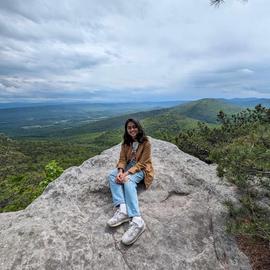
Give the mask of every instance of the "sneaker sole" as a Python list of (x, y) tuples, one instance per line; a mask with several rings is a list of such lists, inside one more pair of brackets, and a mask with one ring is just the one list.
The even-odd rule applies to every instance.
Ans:
[(119, 222), (112, 225), (113, 224), (108, 224), (108, 223), (106, 224), (110, 227), (116, 227), (122, 224), (131, 220), (131, 218), (126, 218), (128, 219), (125, 219)]
[(130, 245), (134, 243), (136, 240), (137, 242), (137, 240), (140, 236), (145, 230), (145, 224), (142, 230), (136, 237), (137, 238), (135, 238), (130, 242), (126, 243), (122, 241), (122, 243), (126, 245)]

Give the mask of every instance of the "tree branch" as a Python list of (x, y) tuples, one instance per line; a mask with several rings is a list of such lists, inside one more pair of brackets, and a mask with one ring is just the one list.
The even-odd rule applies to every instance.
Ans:
[[(224, 0), (210, 0), (210, 4), (215, 6), (219, 6), (219, 5), (224, 3), (226, 1)], [(248, 2), (248, 0), (242, 0), (240, 1), (247, 2)]]
[(224, 0), (210, 0), (210, 4), (213, 5), (218, 6), (222, 3), (224, 3)]

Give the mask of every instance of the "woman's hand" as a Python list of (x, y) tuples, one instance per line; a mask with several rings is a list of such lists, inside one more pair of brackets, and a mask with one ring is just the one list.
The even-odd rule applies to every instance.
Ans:
[(116, 183), (121, 184), (122, 184), (122, 179), (123, 177), (122, 176), (124, 173), (123, 174), (122, 169), (117, 175), (116, 179)]
[(122, 183), (126, 182), (126, 177), (127, 177), (129, 173), (127, 172), (124, 173), (122, 170), (117, 174), (116, 181), (116, 183), (120, 184), (124, 184)]

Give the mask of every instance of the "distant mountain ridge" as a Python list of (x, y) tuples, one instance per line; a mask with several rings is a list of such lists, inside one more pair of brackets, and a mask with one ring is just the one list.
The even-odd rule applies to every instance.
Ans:
[(202, 99), (198, 101), (193, 101), (170, 109), (175, 113), (177, 114), (181, 114), (194, 119), (210, 123), (216, 123), (217, 117), (217, 113), (218, 115), (219, 111), (223, 111), (229, 114), (237, 113), (243, 109), (239, 106), (233, 105), (231, 104), (218, 99), (210, 99), (206, 98), (208, 99)]
[(8, 109), (29, 108), (45, 108), (49, 109), (51, 108), (58, 109), (62, 107), (64, 108), (77, 107), (81, 107), (85, 108), (94, 107), (103, 108), (107, 106), (111, 106), (113, 107), (121, 105), (125, 108), (128, 103), (132, 107), (136, 107), (136, 106), (140, 107), (144, 106), (145, 107), (169, 107), (184, 103), (190, 101), (178, 100), (175, 100), (171, 101), (153, 101), (151, 102), (147, 101), (137, 102), (133, 102), (130, 104), (127, 102), (97, 102), (93, 103), (89, 102), (60, 102), (38, 103), (15, 102), (11, 103), (1, 103), (0, 101), (0, 110), (3, 109)]
[[(119, 102), (121, 103), (112, 102), (96, 103), (98, 102), (93, 103), (80, 101), (82, 102), (51, 102), (47, 103), (43, 102), (32, 103), (28, 102), (10, 102), (8, 103), (0, 102), (0, 110), (3, 109), (27, 108), (40, 107), (54, 107), (56, 108), (69, 106), (93, 106), (110, 105), (114, 106), (118, 104), (124, 104), (127, 102)], [(229, 99), (221, 98), (204, 98), (207, 99), (217, 99), (223, 101), (227, 103), (238, 105), (242, 107), (253, 107), (260, 104), (266, 107), (270, 107), (270, 98), (259, 98), (251, 97), (249, 98), (233, 98)], [(193, 100), (175, 100), (173, 101), (148, 102), (133, 102), (134, 105), (147, 103), (148, 104), (152, 104), (156, 106), (165, 107), (169, 107), (190, 102)], [(197, 99), (193, 101), (198, 101)]]
[(12, 137), (40, 137), (44, 138), (48, 137), (71, 136), (95, 132), (105, 132), (122, 127), (124, 122), (128, 118), (136, 118), (142, 121), (147, 132), (154, 136), (156, 134), (172, 132), (176, 133), (181, 130), (195, 127), (198, 121), (202, 121), (213, 125), (217, 125), (217, 114), (221, 110), (228, 114), (234, 114), (242, 110), (247, 107), (253, 107), (263, 101), (265, 105), (270, 99), (230, 99), (232, 100), (207, 98), (188, 102), (175, 101), (155, 103), (139, 103), (121, 104), (113, 103), (109, 105), (99, 104), (91, 104), (91, 106), (84, 104), (73, 104), (72, 108), (67, 104), (60, 107), (54, 106), (11, 109), (4, 109), (0, 110), (0, 131)]
[(85, 125), (106, 118), (142, 111), (147, 111), (175, 106), (177, 104), (183, 103), (183, 101), (166, 101), (166, 102), (120, 103), (98, 103), (94, 104), (86, 103), (78, 103), (54, 105), (50, 104), (49, 105), (43, 104), (39, 106), (34, 105), (30, 107), (6, 108), (0, 109), (0, 133), (3, 132), (10, 136), (31, 136), (31, 134), (34, 136), (44, 136), (67, 129)]
[(203, 121), (212, 124), (216, 124), (217, 113), (222, 110), (229, 114), (235, 113), (240, 111), (243, 109), (237, 106), (231, 105), (216, 99), (201, 99), (203, 100), (194, 101), (169, 108), (162, 109), (142, 112), (131, 113), (104, 119), (99, 121), (93, 122), (90, 124), (78, 126), (80, 127), (61, 130), (61, 134), (56, 130), (51, 130), (47, 132), (47, 136), (67, 136), (71, 136), (95, 132), (106, 132), (115, 129), (122, 128), (126, 119), (133, 118), (140, 120), (148, 133), (152, 136), (159, 135), (162, 133), (170, 133), (172, 132), (176, 134), (183, 129), (192, 128), (196, 126), (198, 121)]
[(249, 108), (254, 107), (259, 104), (260, 104), (265, 107), (270, 108), (270, 99), (264, 98), (235, 98), (231, 99), (219, 99), (227, 103), (234, 104), (242, 107)]

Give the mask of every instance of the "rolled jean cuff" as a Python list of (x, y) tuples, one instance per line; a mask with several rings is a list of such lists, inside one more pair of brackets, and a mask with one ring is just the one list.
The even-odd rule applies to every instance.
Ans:
[(128, 215), (130, 218), (137, 217), (141, 216), (140, 212), (135, 214), (131, 213), (133, 214), (128, 214)]
[(121, 201), (117, 202), (113, 202), (114, 207), (116, 207), (120, 205), (121, 204), (125, 204), (125, 201)]

